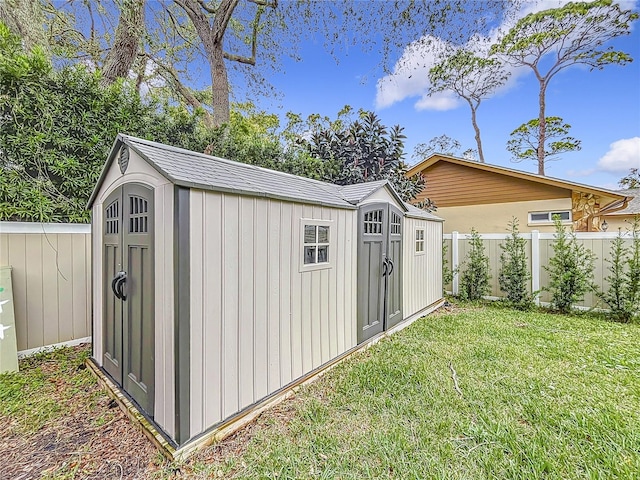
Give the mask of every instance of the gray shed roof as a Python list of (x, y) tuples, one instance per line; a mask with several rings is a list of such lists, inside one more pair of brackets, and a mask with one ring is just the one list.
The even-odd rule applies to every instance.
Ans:
[(122, 134), (119, 134), (96, 187), (89, 201), (90, 206), (93, 202), (105, 173), (116, 156), (121, 144), (125, 144), (137, 153), (164, 176), (177, 185), (239, 194), (243, 194), (351, 209), (356, 207), (341, 196), (339, 186), (307, 178), (228, 160)]
[(337, 185), (212, 156), (119, 133), (89, 202), (89, 206), (93, 203), (106, 172), (116, 158), (121, 145), (125, 144), (137, 153), (166, 178), (177, 185), (232, 193), (266, 197), (341, 208), (354, 209), (357, 204), (379, 189), (388, 186), (391, 192), (412, 216), (441, 220), (431, 214), (403, 202), (387, 180), (344, 186)]

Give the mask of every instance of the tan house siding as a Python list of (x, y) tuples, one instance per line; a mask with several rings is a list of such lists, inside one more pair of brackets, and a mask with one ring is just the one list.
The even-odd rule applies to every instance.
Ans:
[(448, 162), (438, 162), (424, 170), (422, 174), (426, 181), (427, 187), (418, 197), (418, 202), (428, 197), (439, 207), (446, 207), (481, 204), (503, 203), (566, 198), (571, 198), (571, 190), (498, 174)]
[(519, 229), (523, 232), (529, 232), (535, 229), (541, 232), (554, 232), (553, 223), (543, 224), (539, 223), (528, 224), (529, 212), (571, 210), (571, 199), (566, 197), (561, 199), (504, 203), (447, 207), (439, 207), (435, 213), (446, 220), (444, 224), (444, 233), (455, 231), (468, 234), (473, 226), (479, 231), (486, 233), (501, 233), (506, 231), (508, 224), (514, 216), (519, 220)]

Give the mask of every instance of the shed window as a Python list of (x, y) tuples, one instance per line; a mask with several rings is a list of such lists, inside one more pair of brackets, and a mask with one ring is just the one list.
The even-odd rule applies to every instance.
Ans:
[(558, 211), (536, 212), (529, 212), (529, 223), (552, 223), (556, 215), (560, 217), (560, 220), (564, 222), (571, 220), (571, 212), (567, 210), (568, 211)]
[(417, 228), (415, 232), (415, 252), (418, 253), (424, 253), (425, 249), (425, 229), (421, 228)]
[(304, 265), (327, 263), (329, 262), (330, 230), (330, 226), (321, 224), (315, 225), (304, 224)]
[(119, 204), (118, 200), (114, 200), (106, 209), (106, 217), (105, 234), (119, 234)]
[(390, 233), (393, 235), (399, 235), (402, 233), (401, 230), (401, 219), (400, 215), (397, 214), (392, 212), (391, 215), (391, 229)]
[(382, 234), (383, 216), (383, 210), (374, 210), (364, 214), (364, 234)]

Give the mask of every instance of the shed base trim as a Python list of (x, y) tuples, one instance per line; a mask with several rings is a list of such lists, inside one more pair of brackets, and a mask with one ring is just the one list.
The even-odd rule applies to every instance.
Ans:
[(177, 446), (163, 435), (153, 422), (145, 417), (137, 408), (104, 373), (91, 359), (87, 359), (86, 363), (99, 380), (102, 386), (106, 388), (108, 395), (115, 400), (123, 411), (143, 432), (156, 446), (164, 456), (170, 460), (184, 460), (197, 451), (211, 444), (222, 440), (254, 420), (263, 412), (292, 396), (298, 391), (301, 386), (311, 383), (321, 377), (332, 368), (359, 351), (364, 351), (381, 340), (407, 327), (417, 320), (441, 307), (446, 301), (442, 298), (405, 319), (392, 328), (379, 334), (347, 351), (261, 400), (249, 406), (222, 422), (214, 425), (204, 432), (191, 439), (181, 446)]

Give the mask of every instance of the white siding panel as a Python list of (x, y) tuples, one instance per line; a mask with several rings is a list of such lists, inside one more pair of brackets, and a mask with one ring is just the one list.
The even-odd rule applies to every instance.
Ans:
[(204, 366), (201, 360), (204, 356), (204, 319), (203, 311), (205, 294), (204, 277), (204, 269), (203, 264), (205, 251), (202, 247), (204, 235), (204, 219), (206, 213), (204, 191), (191, 190), (189, 204), (190, 226), (189, 237), (190, 261), (190, 413), (190, 431), (200, 431), (204, 423), (203, 387), (204, 383)]
[(172, 184), (166, 184), (161, 186), (157, 186), (154, 193), (155, 225), (154, 239), (155, 299), (155, 394), (154, 419), (171, 437), (175, 437), (175, 373), (174, 344), (174, 286), (173, 243), (173, 208), (174, 188)]
[(256, 199), (254, 207), (254, 236), (254, 262), (252, 275), (254, 296), (253, 325), (254, 340), (252, 348), (253, 358), (253, 392), (252, 403), (268, 394), (269, 366), (269, 343), (268, 330), (269, 322), (268, 296), (269, 291), (268, 248), (268, 218), (269, 200)]
[(202, 240), (204, 262), (204, 284), (206, 288), (204, 299), (204, 328), (202, 340), (204, 346), (204, 359), (202, 363), (204, 388), (204, 426), (210, 425), (222, 418), (222, 373), (221, 368), (223, 351), (222, 344), (223, 302), (222, 295), (223, 289), (222, 264), (222, 223), (210, 220), (222, 218), (222, 196), (205, 195), (206, 203), (204, 212), (206, 217), (199, 220), (205, 225), (205, 235)]
[[(238, 303), (241, 293), (239, 289), (239, 240), (240, 210), (239, 206), (240, 198), (236, 196), (228, 195), (223, 197), (223, 215), (218, 220), (223, 230), (223, 268), (222, 272), (223, 278), (223, 348), (222, 361), (223, 387), (222, 391), (223, 399), (223, 419), (239, 410), (239, 392), (238, 343), (239, 318)], [(216, 219), (207, 219), (207, 221), (216, 221)]]
[[(267, 318), (264, 324), (267, 328), (266, 335), (268, 341), (267, 366), (268, 364), (267, 391), (272, 391), (281, 385), (282, 369), (287, 368), (280, 365), (280, 359), (289, 355), (281, 355), (281, 340), (285, 335), (284, 329), (281, 329), (281, 321), (285, 314), (281, 315), (281, 305), (280, 296), (283, 274), (285, 269), (284, 265), (280, 267), (282, 259), (281, 243), (280, 202), (273, 202), (269, 201), (267, 205), (267, 221), (268, 236), (265, 249), (263, 253), (268, 262), (268, 278), (267, 282), (268, 296), (268, 307)], [(290, 369), (290, 361), (286, 365)], [(291, 255), (287, 251), (286, 256)], [(288, 313), (286, 319), (288, 324)]]
[(254, 309), (255, 295), (254, 284), (255, 280), (254, 245), (254, 230), (255, 223), (254, 198), (246, 197), (240, 197), (240, 204), (239, 218), (240, 226), (239, 240), (240, 250), (239, 254), (240, 270), (240, 292), (237, 298), (239, 311), (238, 322), (239, 326), (238, 333), (239, 355), (239, 399), (240, 405), (248, 405), (252, 403), (254, 398), (254, 381), (255, 377), (254, 366), (254, 329), (255, 313)]
[[(420, 311), (438, 300), (442, 297), (442, 223), (412, 218), (404, 218), (403, 285), (403, 317), (407, 318)], [(425, 254), (415, 254), (415, 232), (417, 228), (425, 228)]]

